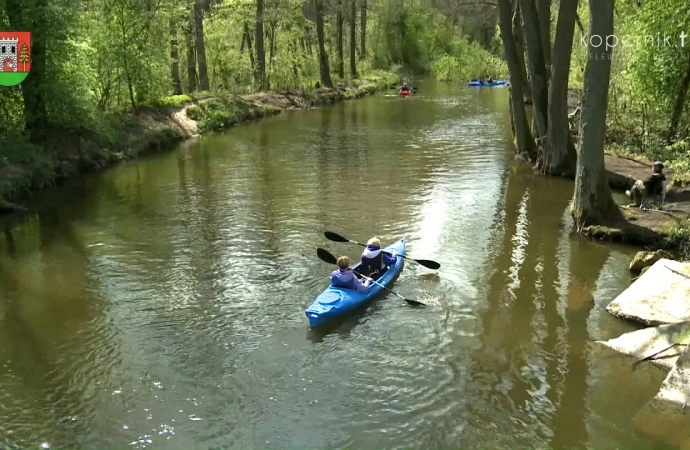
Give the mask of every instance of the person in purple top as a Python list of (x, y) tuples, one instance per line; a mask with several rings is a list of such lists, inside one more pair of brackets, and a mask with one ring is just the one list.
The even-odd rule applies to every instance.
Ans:
[(360, 291), (365, 291), (369, 289), (370, 285), (368, 280), (363, 282), (356, 276), (353, 270), (350, 266), (350, 259), (346, 256), (342, 256), (337, 259), (337, 269), (331, 273), (331, 284), (335, 287)]
[(389, 267), (395, 264), (398, 256), (385, 253), (381, 250), (381, 241), (376, 237), (372, 237), (367, 243), (367, 245), (361, 256), (362, 267), (360, 271), (364, 276), (368, 276), (375, 280), (381, 277)]

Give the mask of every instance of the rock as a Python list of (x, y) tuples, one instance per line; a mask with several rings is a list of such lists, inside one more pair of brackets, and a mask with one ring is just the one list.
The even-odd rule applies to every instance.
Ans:
[(673, 368), (678, 358), (684, 352), (685, 347), (680, 345), (672, 346), (673, 343), (687, 341), (686, 335), (690, 334), (690, 323), (679, 323), (650, 327), (626, 333), (616, 338), (605, 341), (595, 341), (615, 351), (635, 357), (639, 360), (656, 355), (648, 362), (667, 369)]
[(670, 256), (668, 253), (661, 250), (658, 250), (654, 252), (645, 251), (641, 251), (637, 252), (630, 263), (629, 270), (634, 273), (641, 273), (642, 269), (652, 265), (665, 256), (667, 257)]
[(516, 154), (515, 159), (518, 161), (525, 162), (523, 163), (528, 163), (530, 162), (529, 155), (527, 152), (522, 152), (518, 154)]
[(690, 435), (690, 408), (686, 407), (690, 399), (690, 351), (686, 348), (669, 373), (656, 396), (645, 405), (635, 416), (634, 421), (641, 430), (648, 435), (662, 441), (671, 446), (687, 446)]
[(656, 326), (666, 324), (682, 322), (690, 320), (690, 263), (683, 263), (663, 258), (652, 265), (645, 273), (641, 275), (623, 292), (607, 306), (606, 310), (615, 316), (639, 322), (648, 326)]

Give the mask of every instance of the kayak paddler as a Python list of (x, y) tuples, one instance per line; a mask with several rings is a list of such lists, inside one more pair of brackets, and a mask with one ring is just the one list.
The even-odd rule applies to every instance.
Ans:
[(363, 275), (368, 276), (375, 280), (381, 277), (389, 267), (395, 264), (397, 260), (396, 256), (385, 253), (381, 250), (381, 241), (376, 237), (372, 237), (367, 243), (367, 245), (361, 256), (361, 264), (362, 262), (361, 272)]
[(330, 277), (332, 286), (347, 289), (359, 291), (365, 291), (369, 289), (370, 285), (368, 280), (363, 282), (356, 276), (353, 270), (350, 266), (350, 259), (346, 256), (342, 256), (337, 259), (337, 269), (331, 273)]

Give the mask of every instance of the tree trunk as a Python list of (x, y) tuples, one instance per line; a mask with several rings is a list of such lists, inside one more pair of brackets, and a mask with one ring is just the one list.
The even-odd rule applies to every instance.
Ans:
[(178, 95), (182, 94), (182, 88), (179, 70), (179, 57), (177, 33), (177, 28), (175, 20), (171, 18), (169, 22), (171, 35), (170, 39), (171, 51), (171, 68), (172, 90), (174, 95)]
[(690, 86), (690, 60), (689, 60), (686, 72), (684, 78), (682, 79), (672, 116), (671, 123), (668, 135), (668, 142), (670, 145), (677, 134), (680, 121), (685, 105), (685, 101), (688, 90)]
[[(276, 52), (276, 21), (269, 21), (269, 28), (268, 32), (269, 42), (269, 66), (272, 70), (274, 67), (274, 60)], [(267, 86), (270, 86), (270, 82), (267, 75)]]
[(256, 82), (260, 90), (266, 89), (265, 57), (264, 36), (264, 11), (265, 9), (264, 0), (257, 0), (255, 38), (257, 67), (256, 70)]
[(253, 72), (254, 70), (255, 72), (255, 62), (254, 53), (251, 36), (251, 33), (249, 29), (249, 25), (246, 23), (244, 23), (244, 34), (246, 41), (247, 48), (249, 53), (250, 63)]
[(367, 0), (361, 0), (361, 18), (360, 20), (361, 24), (360, 47), (360, 54), (359, 56), (362, 61), (366, 58), (366, 35), (367, 13)]
[(516, 47), (516, 52), (518, 60), (518, 64), (522, 75), (522, 79), (525, 81), (523, 94), (525, 103), (532, 104), (532, 98), (527, 75), (525, 59), (524, 34), (520, 25), (520, 11), (518, 2), (515, 0), (515, 6), (512, 17), (512, 30)]
[(532, 157), (534, 153), (534, 143), (530, 132), (524, 105), (523, 83), (524, 83), (520, 67), (512, 31), (512, 12), (510, 0), (499, 0), (499, 19), (501, 34), (505, 52), (505, 56), (510, 75), (511, 105), (514, 121), (516, 145), (518, 153), (526, 152)]
[(324, 25), (323, 6), (322, 0), (313, 0), (316, 14), (315, 16), (319, 54), (320, 80), (322, 87), (333, 88), (333, 83), (331, 79), (328, 57), (325, 47)]
[(194, 25), (192, 16), (190, 16), (189, 28), (184, 31), (186, 31), (187, 63), (187, 73), (189, 88), (189, 92), (195, 92), (198, 88), (198, 79), (196, 67), (196, 60), (195, 41), (193, 29)]
[(523, 20), (523, 27), (528, 57), (528, 63), (534, 116), (537, 124), (537, 138), (541, 140), (547, 135), (548, 93), (546, 79), (546, 71), (539, 22), (534, 0), (519, 0), (521, 13)]
[(24, 105), (24, 124), (32, 140), (38, 141), (44, 138), (48, 123), (44, 89), (46, 85), (46, 54), (48, 26), (46, 19), (47, 0), (36, 0), (33, 8), (28, 7), (25, 2), (18, 0), (7, 0), (7, 13), (11, 29), (18, 30), (31, 30), (31, 74), (21, 83), (21, 89)]
[(356, 14), (357, 16), (356, 0), (350, 0), (350, 71), (352, 78), (358, 78), (357, 70), (356, 57), (356, 49), (357, 45), (356, 40)]
[[(551, 0), (537, 0), (537, 4), (541, 38), (542, 40), (542, 49), (546, 68), (547, 84), (548, 82), (548, 78), (551, 68), (552, 59), (551, 54)], [(559, 8), (559, 15), (560, 11), (561, 5)]]
[(574, 176), (577, 156), (570, 135), (567, 104), (568, 100), (568, 83), (574, 31), (578, 0), (561, 0), (557, 25), (553, 56), (553, 61), (549, 95), (548, 126), (546, 144), (544, 151), (543, 171), (549, 174), (570, 177)]
[(196, 51), (200, 88), (204, 91), (209, 91), (210, 89), (205, 51), (205, 47), (203, 25), (203, 4), (204, 0), (195, 0), (194, 12)]
[(343, 10), (343, 0), (338, 0), (337, 5), (336, 23), (337, 23), (337, 37), (336, 41), (338, 61), (338, 75), (340, 79), (344, 78), (344, 60), (343, 37), (343, 27), (344, 23)]
[[(620, 212), (612, 197), (605, 170), (604, 157), (604, 143), (612, 49), (604, 44), (594, 48), (590, 41), (588, 58), (584, 78), (584, 91), (580, 129), (581, 139), (579, 143), (574, 196), (571, 208), (571, 212), (578, 230), (581, 231), (584, 226), (601, 223), (606, 219), (620, 217)], [(614, 34), (613, 22), (614, 0), (597, 0), (589, 2), (590, 18), (589, 35), (608, 36)]]

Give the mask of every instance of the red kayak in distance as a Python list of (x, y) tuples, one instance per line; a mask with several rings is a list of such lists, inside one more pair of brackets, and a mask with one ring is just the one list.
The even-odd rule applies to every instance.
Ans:
[(408, 90), (409, 91), (400, 90), (400, 95), (402, 96), (406, 96), (410, 95), (410, 91)]

